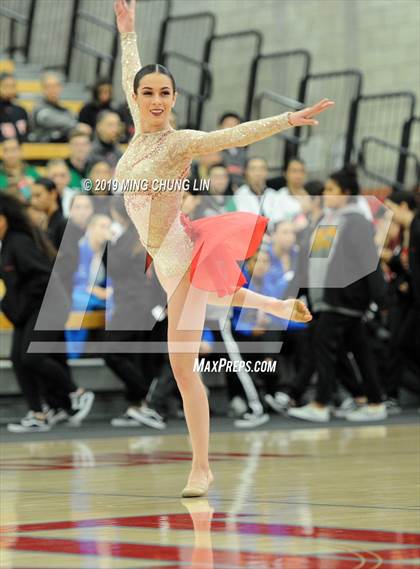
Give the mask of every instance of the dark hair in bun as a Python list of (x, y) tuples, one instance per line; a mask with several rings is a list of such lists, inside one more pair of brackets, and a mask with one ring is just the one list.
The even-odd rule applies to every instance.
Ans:
[(135, 75), (133, 85), (134, 93), (136, 93), (139, 86), (140, 81), (145, 75), (155, 73), (159, 73), (168, 76), (171, 80), (174, 93), (176, 90), (176, 86), (174, 78), (170, 71), (167, 68), (160, 64), (150, 64), (141, 68)]
[(342, 169), (330, 174), (329, 177), (335, 181), (340, 187), (344, 194), (347, 194), (355, 196), (360, 194), (360, 188), (357, 177), (357, 166), (353, 164), (345, 165)]

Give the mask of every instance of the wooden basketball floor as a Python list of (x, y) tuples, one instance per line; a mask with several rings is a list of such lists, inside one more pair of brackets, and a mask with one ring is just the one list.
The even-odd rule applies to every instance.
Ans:
[(115, 568), (214, 569), (264, 568), (378, 569), (414, 568), (420, 565), (419, 502), (419, 429), (417, 425), (384, 425), (325, 428), (301, 428), (298, 422), (295, 430), (213, 433), (211, 442), (212, 462), (216, 480), (207, 499), (180, 500), (179, 494), (187, 477), (190, 455), (186, 436), (165, 434), (148, 437), (150, 431), (143, 427), (137, 436), (76, 440), (37, 441), (33, 435), (29, 442), (7, 442), (2, 445), (1, 567), (7, 569)]

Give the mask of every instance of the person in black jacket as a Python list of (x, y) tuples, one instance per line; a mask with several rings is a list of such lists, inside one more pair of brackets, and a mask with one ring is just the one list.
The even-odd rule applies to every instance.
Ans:
[(17, 94), (16, 87), (16, 81), (13, 75), (9, 73), (0, 73), (0, 142), (6, 139), (12, 138), (16, 138), (21, 142), (25, 141), (28, 131), (28, 116), (26, 110), (22, 107), (14, 103)]
[(98, 114), (104, 110), (114, 110), (112, 103), (112, 94), (113, 89), (112, 85), (112, 81), (107, 78), (99, 78), (96, 82), (92, 89), (92, 100), (85, 104), (80, 111), (79, 116), (79, 122), (87, 124), (94, 130), (95, 130)]
[(383, 420), (387, 414), (371, 348), (366, 333), (363, 317), (371, 302), (375, 302), (380, 308), (385, 308), (387, 302), (385, 281), (379, 263), (379, 257), (374, 240), (374, 228), (360, 210), (355, 197), (360, 193), (355, 169), (348, 167), (330, 175), (325, 184), (324, 193), (324, 207), (329, 208), (317, 227), (313, 237), (308, 266), (309, 295), (313, 312), (319, 313), (314, 334), (314, 343), (318, 380), (315, 401), (303, 407), (289, 410), (289, 416), (312, 421), (325, 422), (329, 420), (329, 405), (335, 383), (335, 371), (343, 341), (347, 337), (347, 346), (357, 357), (357, 363), (361, 374), (368, 403), (345, 416), (350, 421)]
[[(54, 333), (45, 327), (45, 317), (61, 323), (66, 314), (67, 299), (59, 278), (51, 273), (56, 252), (44, 235), (30, 222), (25, 206), (13, 197), (0, 194), (0, 238), (1, 242), (0, 271), (7, 291), (2, 300), (2, 311), (14, 326), (11, 354), (12, 365), (23, 394), (29, 406), (29, 413), (17, 424), (9, 424), (8, 429), (13, 432), (49, 431), (50, 425), (42, 406), (42, 394), (52, 390), (57, 394), (62, 408), (75, 415), (86, 416), (93, 402), (93, 394), (77, 387), (57, 360), (50, 354), (27, 352), (31, 341), (55, 341)], [(50, 298), (54, 303), (53, 314), (43, 315), (44, 323), (39, 330), (35, 331), (47, 286), (49, 287)]]
[[(145, 272), (146, 252), (139, 242), (137, 231), (128, 216), (121, 195), (107, 198), (111, 203), (111, 212), (115, 227), (117, 223), (121, 232), (108, 247), (107, 264), (107, 272), (112, 279), (114, 293), (113, 300), (114, 310), (104, 335), (105, 339), (116, 347), (104, 355), (104, 360), (126, 387), (125, 395), (129, 405), (124, 415), (111, 421), (114, 426), (123, 426), (141, 423), (159, 429), (165, 428), (165, 424), (161, 415), (154, 409), (143, 404), (153, 379), (159, 376), (164, 360), (163, 354), (121, 352), (118, 346), (126, 343), (156, 341), (165, 342), (166, 335), (163, 308), (166, 303), (165, 294), (151, 268)], [(160, 313), (162, 320), (158, 320), (156, 311)], [(155, 308), (156, 317), (151, 312)]]

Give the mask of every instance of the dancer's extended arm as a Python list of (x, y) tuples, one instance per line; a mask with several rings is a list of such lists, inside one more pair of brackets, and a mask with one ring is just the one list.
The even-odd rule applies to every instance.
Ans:
[(136, 134), (140, 133), (140, 117), (138, 107), (132, 97), (134, 90), (133, 84), (135, 75), (141, 68), (141, 61), (138, 53), (137, 38), (135, 31), (135, 1), (120, 0), (116, 0), (114, 5), (118, 30), (119, 30), (121, 39), (122, 84), (134, 123)]
[(222, 150), (226, 148), (242, 147), (266, 138), (274, 134), (295, 126), (318, 125), (318, 121), (311, 118), (335, 104), (331, 101), (324, 99), (315, 105), (296, 112), (285, 113), (262, 119), (242, 123), (234, 127), (208, 132), (193, 130), (184, 130), (179, 132), (176, 138), (177, 145), (176, 152), (192, 157)]

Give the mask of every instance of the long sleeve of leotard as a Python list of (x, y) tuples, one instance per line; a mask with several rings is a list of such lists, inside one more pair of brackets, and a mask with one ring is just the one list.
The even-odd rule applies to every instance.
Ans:
[(137, 42), (137, 36), (135, 32), (120, 32), (121, 42), (122, 87), (125, 93), (128, 105), (133, 118), (136, 134), (140, 133), (140, 120), (139, 109), (132, 98), (134, 77), (141, 68), (141, 63), (138, 51)]
[(288, 121), (289, 112), (261, 119), (245, 122), (233, 127), (209, 132), (188, 129), (180, 131), (176, 139), (177, 147), (175, 151), (182, 155), (190, 157), (190, 158), (201, 155), (220, 151), (227, 148), (239, 147), (243, 147), (266, 138), (291, 127)]

